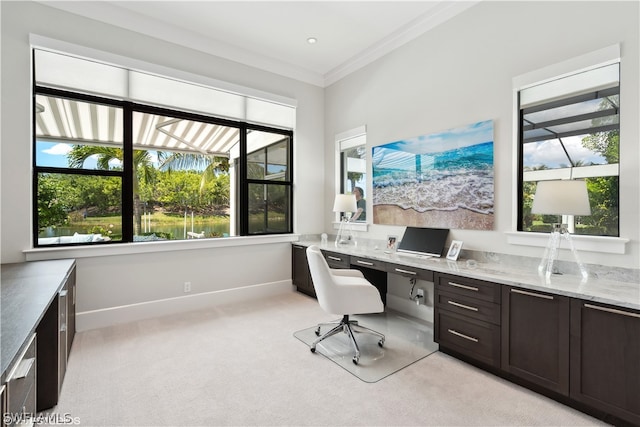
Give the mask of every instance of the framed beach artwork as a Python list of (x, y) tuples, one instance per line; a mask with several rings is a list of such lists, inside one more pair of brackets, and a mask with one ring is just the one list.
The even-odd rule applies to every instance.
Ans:
[(492, 230), (494, 225), (494, 185), (493, 120), (486, 120), (458, 128), (372, 147), (372, 179), (373, 219), (374, 224), (460, 229)]

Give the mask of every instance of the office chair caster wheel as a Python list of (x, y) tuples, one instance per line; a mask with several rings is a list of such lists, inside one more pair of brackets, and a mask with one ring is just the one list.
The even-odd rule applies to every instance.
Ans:
[(358, 365), (359, 358), (354, 356), (352, 360), (352, 362), (356, 365)]
[(378, 343), (379, 347), (383, 347), (384, 343), (384, 341), (382, 338)]
[(315, 335), (318, 336), (320, 336), (320, 327), (318, 327), (315, 331)]
[(315, 347), (311, 347), (310, 350), (312, 353), (315, 353), (316, 349)]

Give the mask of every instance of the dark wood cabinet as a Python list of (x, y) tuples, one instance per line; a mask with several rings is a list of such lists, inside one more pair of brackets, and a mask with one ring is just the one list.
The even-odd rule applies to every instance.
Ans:
[(386, 263), (386, 271), (393, 274), (397, 274), (406, 277), (419, 279), (434, 282), (434, 271), (428, 270), (407, 266), (400, 264), (390, 263)]
[(67, 354), (67, 358), (70, 353), (76, 331), (76, 294), (77, 296), (76, 287), (76, 269), (74, 268), (70, 273), (67, 280), (67, 334), (66, 338)]
[(66, 277), (56, 296), (45, 313), (36, 330), (38, 338), (37, 355), (37, 410), (41, 411), (53, 407), (57, 404), (66, 372), (68, 358), (73, 338), (75, 334), (75, 303), (73, 299), (76, 291), (76, 270), (74, 266)]
[(346, 269), (350, 268), (350, 256), (340, 253), (325, 250), (321, 250), (330, 268), (337, 269)]
[(640, 426), (640, 312), (581, 300), (573, 299), (571, 303), (571, 328), (570, 332), (571, 352), (571, 385), (570, 394), (571, 398)]
[(35, 414), (36, 408), (36, 360), (37, 338), (33, 333), (28, 344), (23, 353), (15, 363), (8, 373), (6, 387), (6, 412), (2, 413), (3, 418), (8, 417), (2, 421), (8, 426), (21, 425), (27, 425), (30, 415)]
[(564, 395), (569, 395), (569, 341), (570, 301), (567, 297), (523, 289), (503, 286), (502, 293), (502, 370), (527, 381)]
[(500, 368), (500, 285), (468, 278), (444, 274), (435, 274), (435, 282), (434, 338), (442, 350), (451, 350), (471, 360), (496, 368)]
[(306, 255), (306, 247), (297, 245), (292, 245), (292, 281), (298, 291), (314, 297), (316, 297), (315, 291), (311, 277)]

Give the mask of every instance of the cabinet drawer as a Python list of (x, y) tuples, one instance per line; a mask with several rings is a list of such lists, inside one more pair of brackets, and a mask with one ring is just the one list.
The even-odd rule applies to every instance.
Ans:
[(438, 309), (446, 310), (497, 325), (500, 325), (501, 315), (501, 306), (498, 304), (477, 299), (458, 294), (438, 291), (436, 293), (436, 305)]
[(322, 251), (322, 252), (326, 259), (329, 266), (332, 268), (340, 269), (341, 268), (350, 268), (350, 257), (347, 255), (339, 253), (326, 251)]
[(9, 371), (6, 387), (6, 406), (8, 414), (19, 414), (23, 412), (23, 407), (26, 414), (35, 414), (36, 410), (35, 403), (35, 394), (36, 390), (35, 386), (36, 378), (36, 337), (34, 333), (25, 351)]
[(432, 282), (434, 281), (434, 275), (433, 271), (424, 269), (397, 264), (388, 263), (386, 267), (386, 271), (390, 273), (398, 274), (407, 277), (412, 277)]
[(435, 339), (441, 347), (445, 347), (484, 363), (496, 367), (500, 367), (500, 327), (490, 323), (477, 320), (470, 321), (469, 318), (454, 313), (438, 310), (436, 314)]
[(460, 277), (452, 275), (438, 274), (436, 280), (436, 286), (440, 291), (452, 293), (495, 303), (500, 304), (501, 299), (500, 294), (500, 285), (480, 280)]
[(361, 267), (368, 268), (381, 271), (385, 271), (386, 267), (385, 262), (366, 258), (351, 256), (350, 259), (350, 264), (356, 266)]

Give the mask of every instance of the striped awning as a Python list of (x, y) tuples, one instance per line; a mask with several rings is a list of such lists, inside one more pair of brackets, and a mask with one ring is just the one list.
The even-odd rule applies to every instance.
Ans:
[[(36, 139), (43, 141), (93, 145), (122, 146), (123, 113), (122, 109), (112, 106), (36, 94)], [(138, 112), (133, 113), (133, 144), (135, 148), (151, 150), (195, 153), (209, 155), (228, 156), (231, 148), (239, 142), (239, 129), (220, 125)]]

